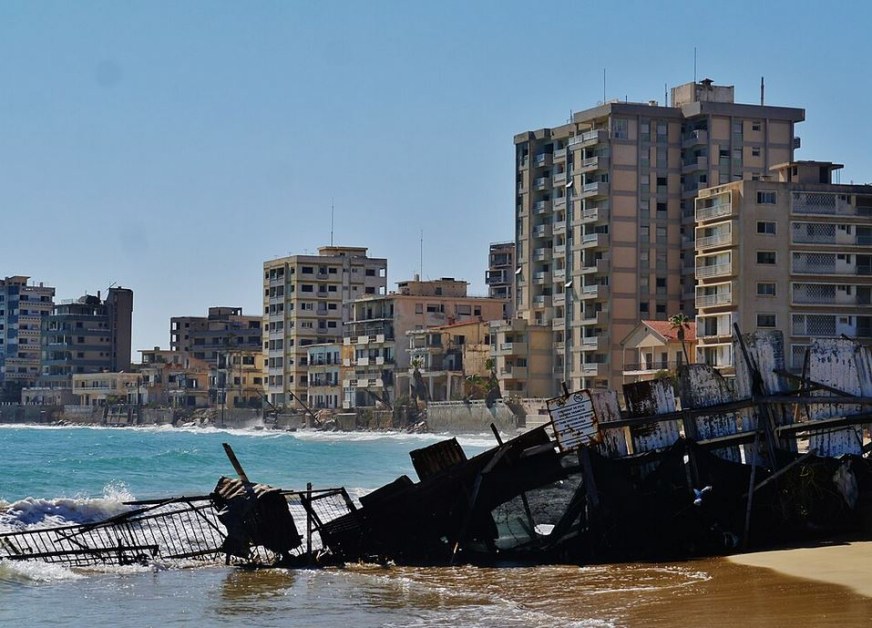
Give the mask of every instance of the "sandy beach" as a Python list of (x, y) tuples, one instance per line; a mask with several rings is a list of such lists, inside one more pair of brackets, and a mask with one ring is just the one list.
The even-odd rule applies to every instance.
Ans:
[(815, 547), (761, 552), (731, 556), (729, 560), (734, 563), (749, 566), (767, 568), (789, 576), (844, 586), (863, 596), (872, 597), (872, 541), (859, 541), (834, 544)]

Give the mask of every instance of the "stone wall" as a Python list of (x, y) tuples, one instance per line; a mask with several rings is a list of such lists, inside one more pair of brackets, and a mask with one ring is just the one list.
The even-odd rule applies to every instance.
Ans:
[(488, 433), (493, 422), (502, 433), (513, 433), (519, 430), (527, 430), (550, 421), (547, 411), (542, 413), (546, 401), (539, 399), (522, 399), (520, 400), (497, 400), (489, 409), (484, 400), (440, 402), (429, 403), (427, 407), (427, 424), (431, 432), (466, 433)]

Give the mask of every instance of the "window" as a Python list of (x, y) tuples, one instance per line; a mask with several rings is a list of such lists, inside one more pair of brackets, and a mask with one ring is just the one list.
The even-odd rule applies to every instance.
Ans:
[(772, 191), (757, 191), (757, 204), (776, 204), (776, 192)]
[(757, 234), (776, 235), (776, 222), (761, 221), (757, 221)]
[(628, 139), (628, 128), (629, 124), (627, 119), (613, 118), (613, 137), (616, 139)]
[(751, 128), (752, 131), (761, 131), (762, 125), (761, 121), (752, 121)]
[(776, 327), (776, 314), (769, 314), (757, 313), (757, 326), (759, 327), (772, 328)]
[(301, 273), (308, 274), (313, 274), (314, 270), (315, 269), (311, 266), (305, 266), (301, 267)]
[(776, 296), (776, 284), (773, 282), (758, 282), (756, 291), (758, 296)]
[(776, 253), (773, 251), (757, 251), (757, 264), (776, 265)]
[(752, 147), (751, 152), (752, 156), (759, 157), (761, 154), (761, 149), (759, 146), (756, 146)]

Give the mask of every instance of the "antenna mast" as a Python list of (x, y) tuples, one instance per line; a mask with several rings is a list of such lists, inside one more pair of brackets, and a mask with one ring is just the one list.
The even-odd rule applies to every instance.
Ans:
[(332, 248), (334, 241), (334, 202), (331, 197), (331, 221), (330, 240), (330, 244)]
[(420, 276), (423, 281), (423, 272), (423, 228), (420, 233)]

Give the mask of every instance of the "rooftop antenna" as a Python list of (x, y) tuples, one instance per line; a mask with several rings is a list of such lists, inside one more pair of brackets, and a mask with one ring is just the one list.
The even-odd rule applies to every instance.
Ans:
[(334, 201), (331, 197), (331, 221), (330, 240), (330, 244), (332, 248), (334, 241)]
[(693, 80), (695, 84), (697, 81), (697, 49), (698, 48), (694, 47), (694, 61)]
[(760, 87), (760, 105), (763, 106), (764, 104), (764, 97), (765, 91), (764, 78), (765, 77), (761, 76)]
[(422, 278), (424, 277), (423, 270), (423, 228), (420, 233), (420, 277)]
[(603, 68), (603, 104), (607, 103), (606, 102), (606, 68)]
[(668, 90), (667, 83), (664, 83), (664, 106), (668, 106), (670, 105), (668, 95)]

